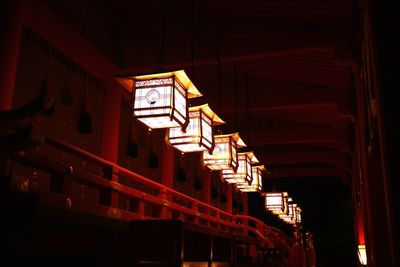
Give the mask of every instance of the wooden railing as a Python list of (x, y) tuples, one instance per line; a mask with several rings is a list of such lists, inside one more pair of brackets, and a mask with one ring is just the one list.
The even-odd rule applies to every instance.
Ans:
[[(58, 179), (58, 186), (53, 186), (54, 190), (40, 192), (40, 198), (43, 203), (81, 212), (114, 218), (127, 221), (134, 220), (175, 219), (192, 222), (216, 230), (242, 236), (254, 240), (262, 246), (288, 248), (288, 237), (280, 231), (265, 224), (261, 221), (253, 217), (241, 215), (233, 215), (208, 204), (186, 195), (131, 171), (77, 147), (54, 138), (46, 137), (43, 142), (49, 146), (71, 154), (81, 159), (92, 163), (101, 168), (103, 174), (97, 175), (51, 159), (38, 152), (32, 151), (30, 155), (20, 155), (15, 158), (25, 164), (46, 170), (50, 173), (57, 173), (58, 178), (52, 177), (52, 179)], [(78, 197), (73, 197), (68, 191), (73, 180), (84, 183), (99, 189), (100, 199), (98, 203), (91, 201), (84, 200)], [(129, 207), (120, 208), (117, 199), (124, 195), (129, 201)], [(128, 185), (121, 182), (122, 180), (131, 181), (144, 187), (149, 190), (142, 190)], [(153, 207), (152, 214), (146, 214), (146, 209), (149, 205)]]

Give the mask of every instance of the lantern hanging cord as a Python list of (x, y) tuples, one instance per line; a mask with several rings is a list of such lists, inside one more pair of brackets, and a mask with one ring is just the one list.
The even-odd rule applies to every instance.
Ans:
[(162, 71), (162, 67), (165, 63), (165, 52), (166, 40), (165, 42), (166, 36), (166, 32), (167, 18), (166, 20), (167, 15), (166, 4), (166, 0), (163, 0), (162, 3), (162, 12), (161, 31), (161, 36), (159, 52), (155, 68), (154, 67), (155, 72), (157, 72)]
[(88, 95), (89, 79), (89, 72), (86, 68), (86, 72), (85, 75), (86, 73), (85, 82), (85, 101), (89, 100), (88, 99)]
[(222, 111), (222, 91), (221, 84), (222, 74), (221, 65), (220, 54), (218, 50), (217, 52), (217, 78), (218, 96), (218, 110), (221, 115)]
[(249, 143), (250, 145), (250, 120), (249, 103), (249, 86), (248, 75), (246, 74), (244, 74), (245, 86), (246, 104), (246, 109), (247, 125), (247, 140)]
[(235, 126), (237, 132), (238, 130), (238, 95), (237, 97), (238, 91), (238, 87), (237, 70), (237, 65), (236, 60), (233, 65), (234, 79), (233, 83), (234, 95), (234, 102)]
[(192, 10), (191, 25), (191, 64), (191, 75), (192, 81), (194, 78), (194, 72), (195, 48), (195, 0), (192, 0), (191, 5)]

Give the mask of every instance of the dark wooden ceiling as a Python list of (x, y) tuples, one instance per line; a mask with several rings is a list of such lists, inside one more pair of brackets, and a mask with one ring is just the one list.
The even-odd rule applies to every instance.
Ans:
[(208, 102), (227, 123), (225, 129), (238, 130), (249, 146), (269, 169), (271, 178), (310, 177), (338, 177), (344, 182), (348, 181), (351, 168), (352, 142), (353, 129), (352, 124), (354, 107), (352, 69), (358, 41), (357, 30), (357, 11), (351, 1), (202, 1), (157, 1), (120, 2), (113, 7), (118, 13), (121, 54), (116, 59), (123, 70), (130, 73), (138, 73), (160, 69), (185, 68), (204, 96), (192, 103)]
[[(239, 131), (244, 140), (269, 171), (265, 181), (267, 190), (274, 186), (289, 190), (303, 207), (305, 224), (315, 231), (324, 250), (332, 266), (347, 266), (328, 252), (352, 245), (351, 199), (348, 184), (351, 179), (355, 109), (353, 70), (360, 52), (359, 9), (356, 0), (273, 0), (199, 0), (94, 1), (62, 0), (45, 2), (121, 69), (121, 73), (143, 73), (156, 70), (185, 69), (204, 96), (191, 104), (208, 102), (211, 106), (227, 123), (223, 130)], [(323, 208), (327, 206), (336, 217)], [(331, 227), (335, 226), (337, 231), (331, 232)], [(331, 199), (321, 199), (325, 196)]]

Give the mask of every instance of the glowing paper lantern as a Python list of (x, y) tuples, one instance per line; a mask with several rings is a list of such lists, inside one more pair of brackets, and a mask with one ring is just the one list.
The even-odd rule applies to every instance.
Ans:
[(177, 71), (137, 76), (118, 76), (117, 79), (124, 87), (133, 92), (133, 113), (134, 117), (152, 129), (161, 128), (179, 127), (186, 128), (189, 119), (188, 112), (188, 98), (201, 97), (201, 94), (189, 79), (184, 70)]
[(265, 169), (264, 165), (260, 165), (256, 166), (252, 166), (252, 173), (253, 179), (250, 185), (246, 183), (238, 183), (235, 185), (237, 189), (243, 192), (258, 192), (262, 191), (262, 176), (261, 174)]
[(221, 178), (225, 181), (229, 183), (244, 183), (251, 184), (252, 180), (253, 180), (252, 175), (252, 169), (251, 164), (254, 164), (259, 163), (255, 156), (254, 156), (253, 152), (245, 152), (241, 153), (238, 153), (238, 167), (236, 172), (232, 169), (222, 170), (221, 173)]
[(232, 133), (234, 134), (216, 135), (215, 134), (214, 139), (215, 145), (212, 153), (207, 151), (203, 152), (202, 157), (202, 164), (212, 170), (223, 170), (230, 169), (237, 170), (238, 164), (238, 154), (237, 149), (246, 146), (240, 137), (238, 133)]
[(279, 215), (280, 218), (286, 222), (291, 224), (295, 224), (296, 222), (296, 210), (297, 204), (291, 203), (289, 203), (288, 206), (288, 214), (286, 215)]
[(296, 208), (296, 223), (299, 223), (297, 224), (301, 223), (301, 209), (298, 205)]
[(287, 196), (287, 192), (268, 192), (264, 194), (265, 196), (265, 205), (266, 209), (276, 214), (284, 214), (288, 212), (287, 209), (287, 200), (286, 202)]
[(358, 257), (361, 265), (367, 265), (367, 261), (366, 246), (364, 245), (358, 245)]
[(182, 152), (194, 152), (203, 151), (207, 150), (211, 152), (214, 147), (214, 143), (213, 126), (225, 123), (209, 108), (208, 103), (203, 105), (189, 108), (189, 123), (185, 131), (180, 128), (170, 128), (168, 131), (168, 140), (171, 145)]

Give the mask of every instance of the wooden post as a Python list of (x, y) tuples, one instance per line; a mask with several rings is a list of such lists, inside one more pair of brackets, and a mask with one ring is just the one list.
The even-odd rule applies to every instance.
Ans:
[[(121, 89), (118, 85), (114, 84), (107, 87), (106, 90), (104, 106), (103, 124), (102, 133), (102, 137), (101, 156), (105, 159), (118, 164), (118, 153), (119, 135), (120, 123), (121, 101), (121, 96), (122, 94)], [(119, 193), (113, 190), (110, 192), (104, 192), (105, 197), (109, 197), (112, 199), (109, 200), (111, 207), (119, 207)], [(114, 173), (112, 169), (108, 170), (109, 173), (104, 173), (103, 177), (109, 179), (113, 182), (119, 182), (118, 174)]]
[[(161, 166), (162, 170), (161, 177), (161, 183), (165, 186), (171, 188), (173, 188), (174, 175), (174, 149), (164, 142), (163, 144), (162, 151), (162, 159)], [(162, 204), (161, 208), (160, 215), (162, 219), (168, 219), (172, 216), (171, 215), (168, 211), (168, 207)], [(163, 200), (167, 201), (171, 200), (170, 196), (166, 190), (163, 191), (165, 192), (161, 192), (160, 191), (159, 196), (163, 198)]]

